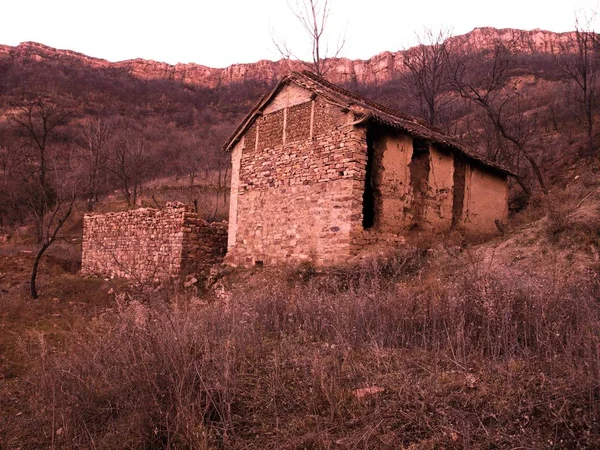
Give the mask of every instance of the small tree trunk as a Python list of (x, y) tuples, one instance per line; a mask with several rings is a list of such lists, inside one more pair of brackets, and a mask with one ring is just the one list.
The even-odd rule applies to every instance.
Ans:
[(535, 175), (544, 195), (548, 195), (548, 190), (546, 186), (542, 175), (538, 165), (537, 164), (531, 155), (521, 149), (522, 153), (528, 161)]
[(225, 168), (224, 180), (223, 191), (223, 204), (224, 206), (227, 204), (227, 200), (228, 196), (227, 195), (227, 182), (229, 169), (229, 165), (228, 164)]
[(89, 212), (93, 212), (94, 208), (93, 202), (94, 204), (94, 198), (92, 193), (88, 198), (87, 201), (87, 211)]
[(587, 156), (593, 155), (594, 151), (593, 126), (593, 111), (592, 107), (589, 103), (587, 106)]
[(521, 176), (517, 176), (516, 179), (516, 180), (521, 187), (525, 194), (527, 198), (530, 198), (531, 196), (531, 190), (527, 184), (526, 184)]
[(39, 264), (40, 260), (44, 253), (50, 245), (50, 243), (46, 243), (41, 246), (35, 257), (30, 280), (30, 292), (32, 299), (38, 299), (38, 294), (36, 286), (36, 281)]
[(73, 196), (67, 209), (59, 220), (53, 232), (50, 233), (50, 228), (48, 229), (49, 233), (45, 239), (43, 244), (36, 255), (32, 269), (30, 281), (30, 292), (32, 299), (38, 299), (38, 294), (36, 286), (36, 281), (38, 269), (41, 258), (46, 250), (52, 245), (56, 238), (58, 233), (69, 217), (73, 209), (73, 205), (75, 200)]

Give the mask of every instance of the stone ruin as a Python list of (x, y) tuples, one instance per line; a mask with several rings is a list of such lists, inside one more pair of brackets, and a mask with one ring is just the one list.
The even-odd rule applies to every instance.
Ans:
[(206, 278), (213, 266), (220, 263), (225, 255), (227, 238), (227, 222), (209, 223), (199, 218), (189, 207), (177, 202), (171, 202), (163, 209), (144, 208), (130, 211), (101, 214), (88, 214), (84, 216), (82, 250), (82, 275), (116, 276), (141, 282), (161, 282), (169, 280), (182, 280), (187, 277)]

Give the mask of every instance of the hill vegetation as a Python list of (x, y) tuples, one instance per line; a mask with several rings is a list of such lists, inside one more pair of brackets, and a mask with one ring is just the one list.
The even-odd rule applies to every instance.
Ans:
[(19, 294), (19, 271), (32, 256), (22, 252), (3, 257), (3, 279), (8, 291), (1, 295), (0, 328), (4, 337), (0, 351), (0, 444), (5, 448), (278, 448), (594, 448), (600, 444), (599, 422), (600, 316), (597, 301), (600, 295), (600, 213), (597, 197), (580, 194), (600, 187), (600, 179), (589, 171), (568, 187), (568, 198), (585, 198), (579, 206), (559, 207), (562, 214), (542, 219), (486, 244), (465, 246), (448, 235), (442, 242), (412, 247), (333, 270), (318, 270), (312, 267), (224, 271), (210, 291), (157, 291), (145, 285), (127, 285), (115, 280), (81, 279), (64, 246), (49, 253), (42, 296), (36, 303)]
[[(175, 66), (139, 60), (114, 63), (26, 42), (15, 48), (2, 47), (0, 53), (0, 175), (0, 225), (5, 231), (22, 225), (32, 214), (26, 205), (40, 202), (39, 196), (49, 196), (48, 188), (58, 192), (65, 177), (77, 181), (69, 189), (85, 200), (90, 211), (100, 198), (119, 191), (128, 208), (140, 204), (150, 180), (187, 180), (187, 193), (179, 189), (181, 200), (197, 204), (207, 218), (224, 218), (226, 208), (215, 208), (215, 195), (225, 197), (228, 159), (219, 147), (250, 107), (294, 64), (264, 62), (228, 70), (179, 65)], [(382, 54), (368, 61), (334, 60), (329, 77), (373, 100), (418, 117), (458, 138), (490, 159), (508, 166), (519, 175), (520, 186), (528, 193), (541, 182), (542, 190), (561, 180), (564, 169), (596, 148), (595, 120), (597, 103), (595, 47), (577, 37), (594, 35), (586, 31), (559, 34), (510, 30), (478, 29), (465, 36), (425, 35), (421, 46), (392, 54)], [(48, 106), (59, 120), (44, 138), (46, 155), (39, 155), (40, 115)], [(55, 179), (43, 181), (40, 190), (32, 183), (32, 174), (41, 163)], [(589, 59), (582, 63), (578, 48), (589, 52)], [(26, 122), (32, 120), (33, 129), (27, 130)], [(586, 77), (586, 90), (582, 90), (582, 77)]]
[[(0, 449), (69, 448), (591, 448), (600, 447), (600, 306), (600, 164), (596, 131), (597, 112), (596, 83), (598, 56), (593, 34), (481, 29), (463, 37), (423, 36), (423, 46), (361, 62), (336, 61), (331, 79), (383, 104), (411, 114), (459, 138), (485, 156), (514, 170), (520, 177), (511, 188), (511, 219), (501, 237), (479, 244), (455, 233), (414, 241), (411, 246), (327, 270), (310, 266), (243, 271), (221, 267), (208, 287), (174, 288), (79, 277), (82, 212), (164, 205), (165, 200), (181, 200), (195, 205), (208, 220), (226, 218), (228, 159), (219, 147), (233, 128), (289, 65), (263, 62), (213, 73), (208, 68), (163, 65), (139, 60), (115, 64), (30, 43), (13, 48), (0, 47), (0, 403)], [(58, 231), (40, 266), (39, 301), (30, 301), (26, 281), (40, 246)]]

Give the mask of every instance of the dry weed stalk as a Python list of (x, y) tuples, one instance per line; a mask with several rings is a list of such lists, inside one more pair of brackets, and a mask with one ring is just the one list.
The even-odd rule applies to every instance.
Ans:
[[(576, 280), (519, 287), (489, 271), (475, 260), (464, 278), (423, 271), (424, 256), (416, 253), (362, 266), (355, 270), (310, 274), (299, 281), (294, 273), (277, 279), (268, 274), (269, 285), (258, 279), (233, 291), (227, 310), (218, 303), (197, 305), (178, 297), (169, 305), (149, 305), (122, 301), (116, 311), (92, 323), (87, 331), (74, 332), (63, 352), (44, 355), (33, 378), (48, 394), (44, 404), (57, 410), (50, 427), (64, 430), (56, 439), (56, 446), (155, 448), (395, 448), (416, 443), (451, 448), (475, 446), (541, 446), (558, 436), (564, 447), (600, 443), (593, 430), (599, 415), (600, 334), (599, 279), (592, 274)], [(358, 399), (355, 391), (372, 393)]]

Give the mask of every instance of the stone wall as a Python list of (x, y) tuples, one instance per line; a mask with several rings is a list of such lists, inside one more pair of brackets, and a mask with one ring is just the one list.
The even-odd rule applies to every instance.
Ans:
[[(405, 242), (404, 235), (411, 230), (442, 232), (455, 226), (470, 230), (477, 227), (493, 233), (495, 218), (504, 219), (506, 178), (475, 169), (453, 154), (426, 141), (386, 127), (353, 125), (355, 117), (345, 109), (296, 86), (285, 86), (249, 128), (232, 150), (232, 175), (228, 241), (228, 262), (245, 266), (310, 261), (319, 265), (337, 264), (376, 246), (398, 246)], [(453, 191), (457, 178), (460, 186), (459, 199)], [(462, 164), (460, 173), (455, 173), (456, 160)]]
[(228, 258), (231, 262), (244, 265), (269, 264), (310, 260), (318, 264), (332, 264), (350, 255), (352, 244), (351, 233), (357, 225), (362, 229), (362, 199), (366, 162), (366, 141), (365, 130), (351, 126), (346, 114), (319, 98), (307, 101), (305, 90), (287, 89), (283, 98), (270, 105), (269, 113), (258, 119), (234, 150), (232, 155), (233, 167), (232, 196), (230, 207), (229, 252)]
[(226, 223), (210, 224), (200, 219), (186, 207), (178, 203), (172, 203), (162, 210), (147, 208), (123, 212), (98, 215), (94, 214), (84, 216), (82, 251), (82, 275), (116, 276), (143, 282), (154, 282), (181, 279), (187, 275), (202, 276), (206, 275), (210, 266), (221, 261), (226, 249)]
[(182, 253), (182, 264), (180, 277), (189, 275), (193, 275), (201, 279), (206, 279), (209, 275), (210, 269), (216, 265), (221, 263), (226, 253), (227, 243), (227, 232), (228, 226), (227, 222), (219, 222), (209, 223), (200, 218), (194, 213), (187, 211), (184, 215)]

